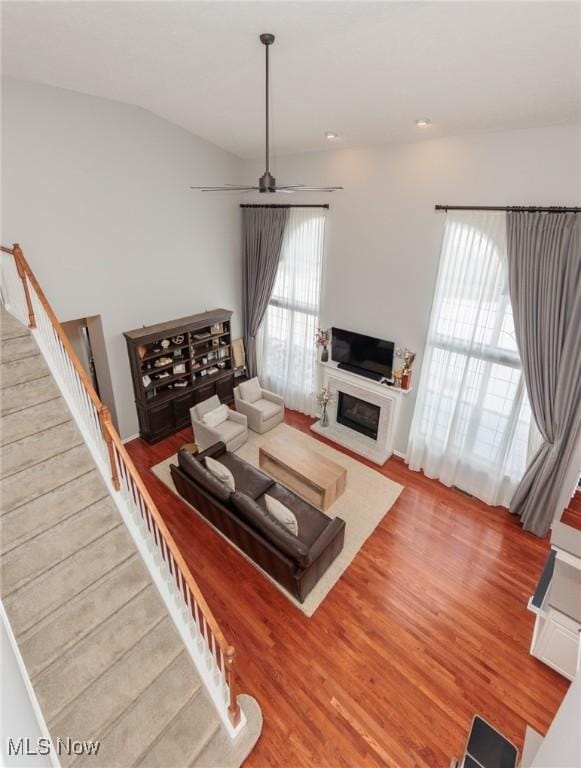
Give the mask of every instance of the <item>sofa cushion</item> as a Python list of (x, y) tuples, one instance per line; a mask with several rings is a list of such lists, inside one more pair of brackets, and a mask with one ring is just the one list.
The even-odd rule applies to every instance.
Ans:
[(307, 546), (280, 524), (266, 514), (264, 509), (244, 493), (234, 492), (231, 498), (231, 502), (242, 518), (253, 528), (261, 533), (274, 547), (291, 560), (301, 567), (307, 567), (310, 563), (309, 551)]
[(235, 490), (235, 480), (230, 470), (219, 461), (209, 456), (204, 458), (205, 466), (215, 477), (233, 491)]
[(261, 496), (266, 492), (274, 485), (274, 481), (267, 475), (242, 459), (232, 452), (226, 452), (220, 456), (220, 462), (231, 471), (234, 478), (236, 489), (244, 493), (254, 500)]
[(292, 511), (288, 507), (278, 500), (266, 493), (264, 497), (267, 513), (280, 524), (296, 536), (298, 532), (298, 525), (296, 517)]
[(224, 503), (229, 500), (232, 492), (226, 485), (211, 474), (189, 451), (183, 449), (178, 452), (178, 463), (182, 470), (194, 481), (202, 488), (218, 500)]
[(213, 428), (217, 427), (223, 423), (228, 419), (229, 409), (227, 405), (223, 404), (204, 414), (202, 418), (203, 423), (208, 426)]
[[(322, 532), (329, 524), (331, 519), (326, 515), (295, 494), (295, 493), (278, 483), (274, 483), (267, 491), (268, 495), (276, 499), (293, 511), (298, 523), (298, 538), (309, 547), (316, 541)], [(257, 498), (258, 504), (266, 511), (266, 503), (264, 497)]]
[(279, 405), (271, 401), (261, 398), (253, 403), (253, 406), (261, 411), (263, 419), (267, 420), (277, 415), (281, 414), (282, 406)]
[(254, 403), (262, 398), (262, 392), (257, 376), (245, 382), (243, 382), (239, 385), (240, 395), (243, 400), (249, 403)]

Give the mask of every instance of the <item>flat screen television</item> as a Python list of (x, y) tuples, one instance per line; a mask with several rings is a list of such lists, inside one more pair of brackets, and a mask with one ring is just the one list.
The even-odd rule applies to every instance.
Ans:
[(381, 378), (392, 379), (392, 374), (394, 351), (394, 343), (384, 340), (337, 328), (332, 328), (332, 359), (342, 367), (353, 370), (360, 370), (363, 375), (367, 372), (374, 378)]

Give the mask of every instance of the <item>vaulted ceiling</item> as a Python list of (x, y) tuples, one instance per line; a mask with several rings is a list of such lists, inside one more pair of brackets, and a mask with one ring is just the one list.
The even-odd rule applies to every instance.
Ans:
[[(143, 107), (246, 159), (261, 156), (263, 145), (263, 49), (258, 40), (259, 32), (273, 32), (277, 39), (272, 51), (272, 141), (277, 154), (337, 147), (323, 137), (326, 130), (338, 132), (340, 146), (362, 146), (448, 134), (580, 121), (581, 89), (581, 4), (572, 2), (272, 2), (7, 2), (3, 3), (3, 73), (8, 76), (50, 84)], [(426, 116), (433, 120), (430, 128), (417, 129), (413, 119)]]

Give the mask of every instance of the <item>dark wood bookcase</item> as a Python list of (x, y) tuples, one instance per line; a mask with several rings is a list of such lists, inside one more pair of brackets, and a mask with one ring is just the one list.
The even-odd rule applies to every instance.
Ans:
[(231, 341), (231, 310), (217, 309), (176, 320), (125, 332), (139, 422), (140, 434), (147, 442), (154, 443), (190, 424), (190, 408), (217, 393), (222, 403), (232, 403), (234, 381)]

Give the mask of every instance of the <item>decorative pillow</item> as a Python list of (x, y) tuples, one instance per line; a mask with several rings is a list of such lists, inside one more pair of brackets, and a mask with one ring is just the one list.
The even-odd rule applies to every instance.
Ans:
[(188, 476), (205, 490), (221, 502), (227, 502), (232, 494), (231, 489), (209, 472), (201, 462), (188, 451), (181, 449), (178, 454), (178, 462), (180, 467)]
[(203, 423), (210, 427), (216, 427), (223, 423), (228, 419), (229, 409), (227, 405), (223, 404), (202, 416)]
[(239, 386), (241, 398), (246, 402), (253, 403), (262, 398), (262, 392), (257, 376), (245, 382), (241, 383)]
[(276, 520), (280, 524), (285, 527), (288, 531), (296, 536), (298, 535), (298, 524), (297, 519), (293, 512), (286, 506), (276, 499), (265, 493), (264, 498), (266, 507), (268, 514)]
[(235, 482), (233, 474), (228, 468), (218, 461), (210, 457), (205, 457), (204, 461), (207, 469), (219, 480), (227, 486), (231, 491), (235, 491)]
[(231, 501), (242, 519), (253, 528), (259, 532), (284, 555), (289, 558), (299, 566), (305, 568), (309, 566), (311, 562), (309, 549), (300, 539), (292, 534), (284, 527), (268, 515), (257, 502), (251, 499), (245, 493), (235, 492), (231, 496)]

